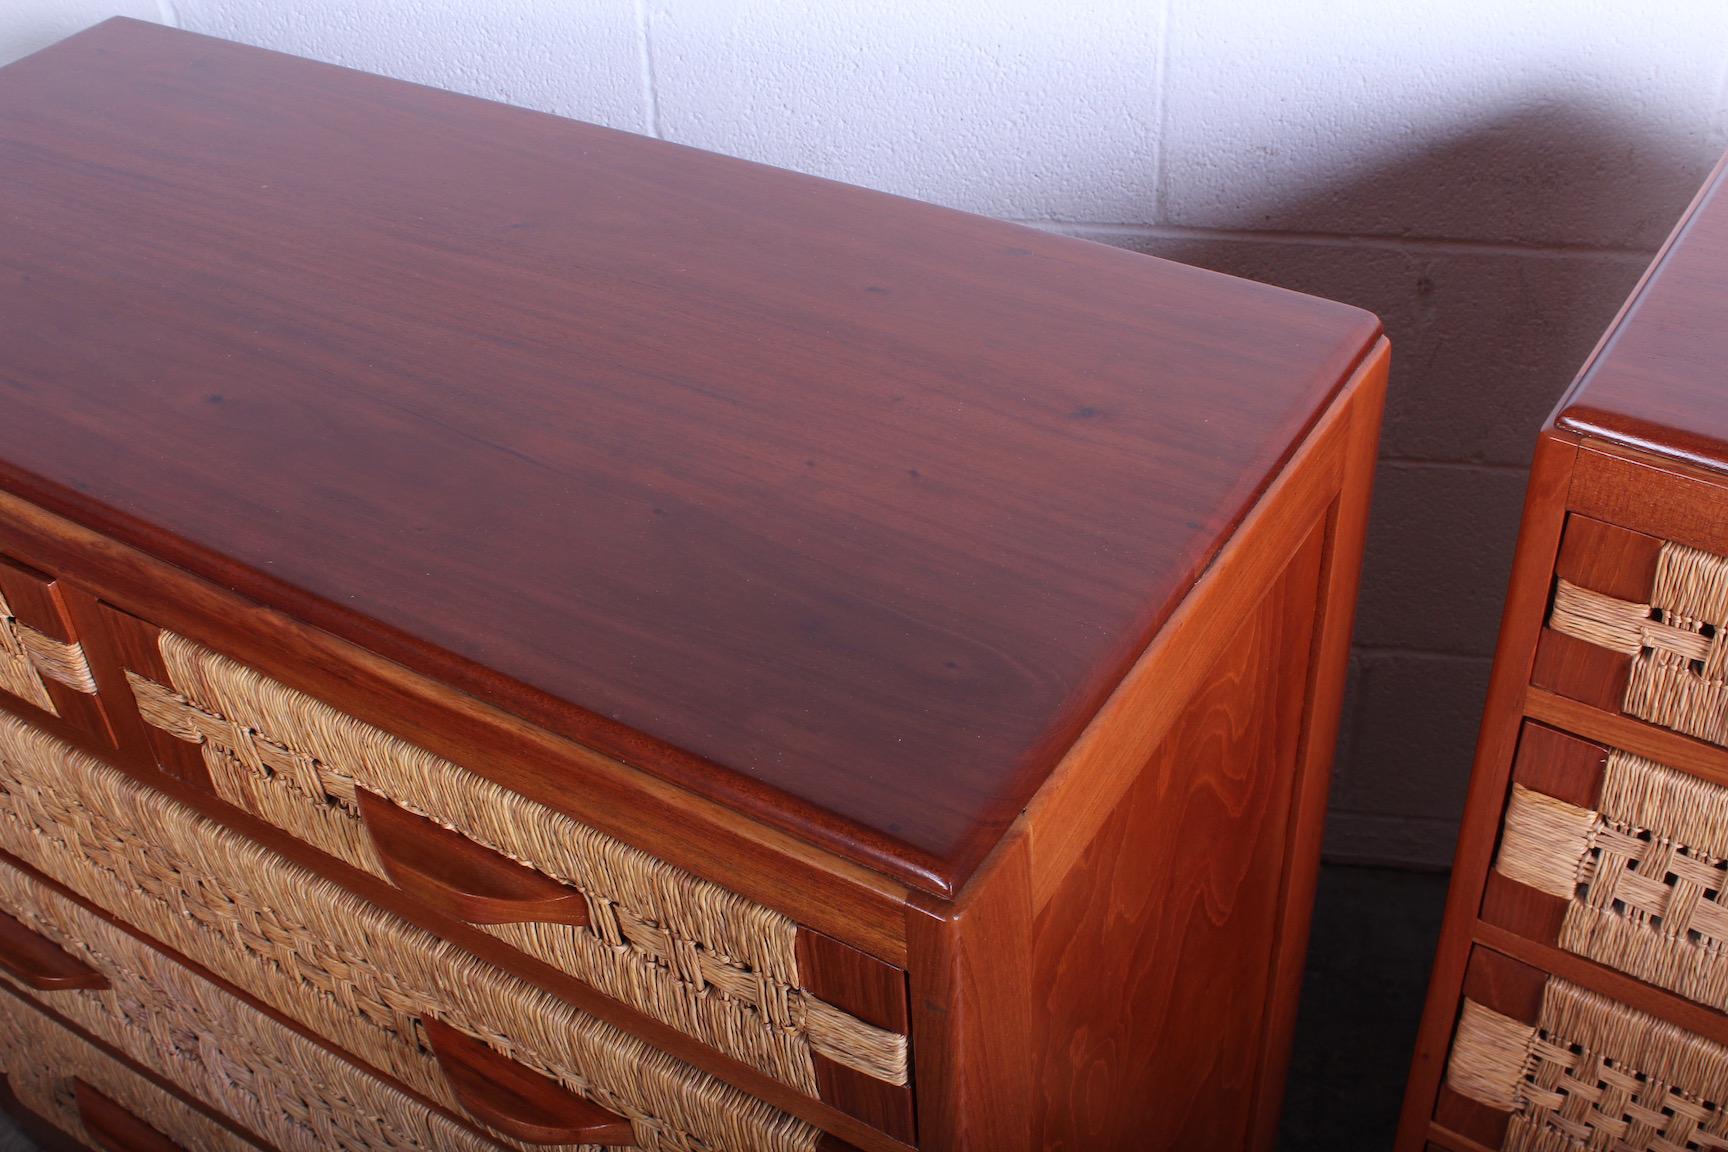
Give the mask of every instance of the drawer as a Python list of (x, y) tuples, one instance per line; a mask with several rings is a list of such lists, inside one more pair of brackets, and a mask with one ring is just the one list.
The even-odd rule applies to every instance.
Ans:
[(1440, 1129), (1507, 1152), (1547, 1152), (1565, 1149), (1602, 1149), (1617, 1152), (1667, 1152), (1728, 1149), (1728, 1049), (1653, 1016), (1481, 947), (1470, 957), (1461, 1007), (1433, 1120)]
[(628, 1120), (636, 1146), (651, 1150), (727, 1149), (731, 1152), (781, 1152), (814, 1148), (823, 1133), (425, 932), (72, 747), (10, 717), (0, 715), (0, 847), (369, 1064), (440, 1104), (513, 1133), (474, 1089), (476, 1078), (550, 1084)]
[(1539, 645), (1532, 678), (1538, 687), (1720, 745), (1728, 746), (1728, 636), (1728, 559), (1575, 514), (1567, 516), (1547, 624)]
[(17, 1104), (89, 1147), (114, 1152), (169, 1152), (169, 1146), (193, 1152), (259, 1152), (262, 1146), (239, 1136), (82, 1037), (13, 996), (0, 992), (0, 1075)]
[[(442, 1148), (498, 1152), (498, 1145), (460, 1126), (196, 974), (172, 958), (11, 865), (0, 862), (0, 983), (53, 1011), (284, 1150), (333, 1148), (394, 1149)], [(69, 977), (66, 964), (76, 965), (88, 979)]]
[(52, 577), (0, 555), (0, 693), (58, 717), (112, 745), (112, 739), (97, 697), (97, 684), (62, 597), (59, 583)]
[(1638, 978), (1719, 1011), (1728, 1011), (1728, 876), (1728, 789), (1659, 763), (1528, 721), (1521, 733), (1500, 841), (1482, 906), (1483, 919)]
[[(830, 1067), (897, 1090), (906, 1100), (897, 1112), (910, 1116), (906, 973), (805, 929), (789, 918), (671, 865), (176, 634), (150, 629), (159, 654), (153, 677), (132, 669), (126, 674), (146, 723), (200, 751), (212, 786), (224, 800), (357, 867), (391, 881), (412, 898), (479, 928), (645, 1014), (815, 1098)], [(841, 950), (855, 978), (837, 983), (870, 991), (844, 1005), (809, 990), (814, 941), (829, 955)]]

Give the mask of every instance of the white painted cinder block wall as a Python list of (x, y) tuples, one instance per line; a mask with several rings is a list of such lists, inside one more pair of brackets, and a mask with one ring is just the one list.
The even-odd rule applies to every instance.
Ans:
[(0, 7), (0, 60), (30, 50), (106, 15), (121, 13), (684, 142), (1246, 275), (1361, 305), (1383, 315), (1395, 344), (1395, 364), (1329, 837), (1333, 858), (1442, 865), (1451, 853), (1535, 429), (1728, 139), (1728, 5), (1719, 0), (1467, 0), (1421, 5), (1368, 0), (886, 0), (847, 4), (783, 0), (7, 0)]

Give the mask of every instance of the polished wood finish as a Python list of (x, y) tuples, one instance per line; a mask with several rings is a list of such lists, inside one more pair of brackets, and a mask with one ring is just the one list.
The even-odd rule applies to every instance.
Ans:
[[(1294, 1020), (1389, 354), (1372, 316), (1259, 285), (651, 141), (127, 21), (113, 21), (0, 74), (0, 551), (50, 577), (99, 685), (107, 736), (46, 716), (33, 721), (377, 905), (815, 1126), (823, 1149), (1013, 1152), (1038, 1147), (1269, 1148)], [(172, 684), (158, 642), (174, 632), (792, 920), (803, 991), (911, 1042), (911, 1083), (895, 1085), (814, 1054), (815, 1099), (515, 949), (482, 928), (523, 921), (587, 924), (585, 897), (423, 816), (358, 789), (355, 801), (388, 881), (359, 871), (218, 799), (199, 746), (144, 723), (127, 676)], [(424, 1018), (426, 1038), (474, 1119), (519, 1139), (627, 1143), (630, 1125)]]
[(588, 906), (581, 892), (511, 860), (427, 818), (418, 816), (359, 787), (355, 793), (363, 822), (389, 879), (406, 893), (438, 911), (473, 924), (498, 924), (533, 921), (580, 926), (589, 924)]
[(1642, 722), (1621, 711), (1629, 659), (1543, 628), (1558, 578), (1628, 600), (1645, 601), (1662, 540), (1728, 554), (1728, 409), (1719, 366), (1728, 361), (1728, 331), (1718, 321), (1728, 286), (1721, 246), (1728, 241), (1728, 203), (1719, 192), (1728, 175), (1727, 160), (1715, 171), (1540, 435), (1438, 951), (1405, 1100), (1397, 1148), (1412, 1152), (1434, 1139), (1450, 1147), (1498, 1147), (1498, 1139), (1443, 1086), (1445, 1063), (1461, 995), (1481, 999), (1480, 965), (1513, 964), (1542, 978), (1551, 973), (1720, 1043), (1728, 1039), (1725, 1015), (1556, 947), (1566, 902), (1511, 881), (1491, 869), (1511, 780), (1587, 808), (1599, 799), (1608, 748), (1624, 749), (1719, 784), (1728, 784), (1728, 750)]
[[(79, 635), (72, 625), (64, 600), (64, 590), (54, 577), (32, 569), (0, 555), (0, 590), (17, 620), (54, 640), (68, 643), (77, 642)], [(112, 734), (100, 703), (95, 697), (52, 678), (44, 677), (43, 684), (60, 717), (107, 742), (112, 740)]]
[(101, 1152), (186, 1152), (182, 1147), (131, 1114), (83, 1080), (74, 1078), (73, 1089), (80, 1121)]
[[(799, 928), (796, 944), (797, 963), (807, 989), (819, 998), (872, 1025), (905, 1035), (910, 1030), (907, 973), (847, 944), (806, 928)], [(821, 1098), (907, 1144), (917, 1141), (914, 1099), (910, 1085), (891, 1085), (820, 1054), (813, 1057)]]
[(613, 1147), (632, 1147), (636, 1141), (630, 1123), (622, 1117), (505, 1058), (486, 1045), (432, 1018), (420, 1021), (426, 1040), (458, 1101), (480, 1122), (514, 1139), (533, 1144), (586, 1144)]
[[(1042, 1008), (1061, 1024), (1044, 1035), (1038, 1071), (1045, 1121), (1039, 1148), (1231, 1148), (1247, 1146), (1256, 1115), (1252, 1109), (1217, 1107), (1220, 1100), (1254, 1100), (1274, 971), (1266, 950), (1275, 937), (1296, 780), (1324, 530), (1318, 524), (1262, 601), (1226, 643), (1203, 691), (1197, 694), (1037, 921), (1033, 981)], [(1143, 941), (1133, 950), (1112, 949), (1111, 936), (1124, 930)], [(1083, 1106), (1097, 1094), (1120, 1101), (1108, 1111)]]
[(85, 963), (35, 932), (11, 916), (0, 914), (0, 970), (26, 987), (43, 992), (84, 989), (106, 989), (109, 985), (108, 979)]
[(0, 72), (0, 247), (5, 254), (0, 478), (17, 494), (515, 712), (941, 895), (961, 885), (1218, 550), (1379, 332), (1367, 314), (1244, 281), (631, 136), (137, 23), (117, 20)]

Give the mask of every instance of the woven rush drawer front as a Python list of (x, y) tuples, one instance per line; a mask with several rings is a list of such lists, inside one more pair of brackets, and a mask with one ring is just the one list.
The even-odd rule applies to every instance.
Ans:
[(1574, 516), (1569, 521), (1547, 626), (1553, 632), (1599, 650), (1595, 656), (1553, 669), (1556, 690), (1716, 744), (1728, 745), (1728, 636), (1728, 558)]
[(463, 1128), (204, 980), (173, 960), (7, 864), (0, 862), (0, 910), (107, 978), (107, 989), (34, 991), (0, 974), (0, 982), (53, 1010), (283, 1150), (448, 1148), (474, 1152), (497, 1152), (498, 1145)]
[(553, 892), (538, 905), (560, 910), (540, 918), (497, 923), (498, 916), (467, 917), (489, 933), (659, 1020), (812, 1096), (819, 1095), (815, 1054), (895, 1086), (909, 1084), (908, 1045), (904, 1035), (868, 1024), (801, 987), (795, 922), (504, 788), (193, 642), (164, 630), (158, 641), (170, 685), (127, 673), (145, 720), (180, 739), (199, 744), (215, 790), (227, 801), (366, 871), (403, 884), (380, 849), (381, 820), (411, 814), (513, 863)]
[(1508, 1152), (1558, 1152), (1568, 1148), (1609, 1152), (1669, 1152), (1728, 1149), (1728, 1050), (1651, 1016), (1552, 976), (1542, 982), (1536, 1013), (1505, 1012), (1466, 997), (1446, 1070), (1446, 1087), (1458, 1096), (1503, 1116), (1504, 1133), (1494, 1145)]
[(110, 1147), (86, 1128), (79, 1097), (93, 1090), (139, 1122), (191, 1152), (258, 1152), (260, 1146), (231, 1132), (94, 1045), (10, 995), (0, 994), (0, 1073), (21, 1105), (92, 1148)]
[[(1641, 757), (1533, 725), (1524, 733), (1494, 869), (1497, 876), (1544, 894), (1560, 914), (1542, 918), (1541, 925), (1506, 924), (1530, 935), (1550, 935), (1546, 941), (1721, 1011), (1728, 1008), (1728, 789)], [(1485, 917), (1499, 920), (1492, 884)]]
[(0, 847), (424, 1095), (459, 1111), (463, 1104), (432, 1052), (427, 1033), (432, 1022), (447, 1028), (629, 1120), (637, 1147), (655, 1151), (810, 1152), (822, 1133), (515, 978), (299, 867), (126, 775), (17, 720), (0, 715)]
[(101, 735), (107, 735), (96, 696), (97, 686), (83, 648), (77, 640), (51, 577), (0, 555), (0, 692)]

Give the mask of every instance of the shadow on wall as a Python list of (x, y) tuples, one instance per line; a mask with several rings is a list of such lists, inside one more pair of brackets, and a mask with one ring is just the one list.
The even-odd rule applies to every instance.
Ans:
[[(1716, 158), (1711, 140), (1671, 140), (1656, 174), (1638, 182), (1641, 199), (1609, 193), (1627, 182), (1603, 178), (1636, 144), (1645, 164), (1656, 142), (1639, 125), (1603, 123), (1555, 106), (1504, 119), (1293, 203), (1245, 207), (1253, 233), (1109, 235), (1075, 229), (1079, 235), (1361, 306), (1383, 316), (1395, 352), (1328, 834), (1327, 853), (1333, 860), (1444, 867), (1450, 860), (1472, 756), (1535, 434)], [(1387, 220), (1402, 222), (1402, 235), (1385, 234)]]

